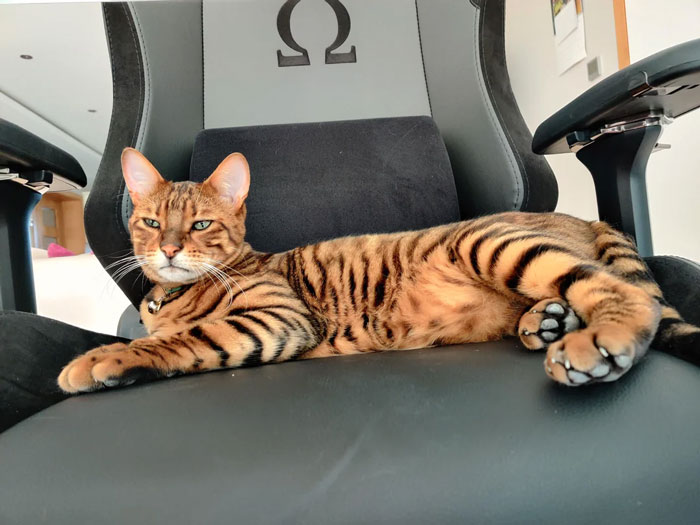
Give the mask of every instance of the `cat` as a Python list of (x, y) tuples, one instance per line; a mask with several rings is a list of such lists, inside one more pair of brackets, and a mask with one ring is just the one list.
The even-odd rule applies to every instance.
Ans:
[(631, 240), (604, 222), (589, 222), (562, 214), (507, 212), (418, 231), (339, 238), (275, 254), (255, 252), (244, 240), (247, 196), (250, 183), (249, 165), (242, 153), (229, 154), (204, 183), (166, 182), (148, 160), (135, 149), (127, 148), (122, 153), (123, 176), (135, 208), (128, 222), (135, 255), (125, 263), (138, 266), (155, 286), (142, 302), (140, 314), (150, 336), (94, 349), (72, 360), (61, 372), (57, 382), (63, 391), (73, 393), (131, 384), (135, 381), (219, 369), (383, 350), (410, 349), (457, 343), (490, 341), (517, 335), (528, 350), (545, 350), (544, 372), (556, 382), (572, 386), (616, 380), (641, 359), (652, 344), (696, 363), (700, 329), (683, 321), (677, 311), (667, 304)]

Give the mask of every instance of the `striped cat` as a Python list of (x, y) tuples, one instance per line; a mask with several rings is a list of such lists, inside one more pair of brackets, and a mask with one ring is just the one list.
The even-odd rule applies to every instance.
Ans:
[(203, 184), (166, 182), (144, 156), (129, 147), (121, 155), (124, 177), (135, 207), (129, 223), (135, 253), (123, 271), (139, 266), (155, 285), (141, 305), (141, 317), (151, 336), (91, 350), (66, 365), (58, 379), (59, 387), (70, 393), (129, 384), (136, 380), (299, 359), (496, 340), (517, 334), (528, 350), (546, 350), (544, 369), (553, 380), (571, 386), (618, 379), (654, 345), (697, 363), (700, 329), (683, 322), (676, 310), (667, 304), (630, 240), (603, 222), (588, 222), (560, 214), (502, 213), (420, 231), (341, 238), (274, 254), (256, 252), (244, 240), (249, 168), (243, 155), (235, 153), (227, 157)]

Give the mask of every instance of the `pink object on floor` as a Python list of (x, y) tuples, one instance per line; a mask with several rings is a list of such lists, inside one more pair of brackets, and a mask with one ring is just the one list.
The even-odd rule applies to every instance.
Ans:
[(50, 243), (47, 249), (48, 257), (59, 257), (72, 256), (76, 255), (75, 253), (58, 244), (54, 243)]

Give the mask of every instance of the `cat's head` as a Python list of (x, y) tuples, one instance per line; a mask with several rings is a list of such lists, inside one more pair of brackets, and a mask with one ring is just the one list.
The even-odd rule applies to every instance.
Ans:
[(225, 158), (211, 175), (202, 183), (166, 181), (146, 158), (135, 149), (125, 148), (121, 157), (123, 175), (134, 206), (129, 225), (135, 255), (145, 274), (154, 283), (187, 283), (206, 278), (207, 273), (216, 273), (211, 268), (231, 263), (243, 250), (244, 225), (246, 210), (244, 202), (248, 193), (250, 179), (248, 163), (242, 154), (234, 153)]

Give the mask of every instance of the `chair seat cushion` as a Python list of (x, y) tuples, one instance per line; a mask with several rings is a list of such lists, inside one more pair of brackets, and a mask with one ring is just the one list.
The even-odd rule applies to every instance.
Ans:
[(48, 518), (53, 523), (417, 523), (691, 523), (700, 515), (696, 473), (700, 472), (700, 403), (700, 369), (655, 351), (618, 382), (578, 388), (559, 387), (544, 376), (541, 354), (524, 351), (516, 341), (510, 341), (296, 362), (179, 378), (131, 388), (70, 398), (0, 434), (0, 523), (37, 523)]
[(256, 250), (276, 252), (311, 243), (347, 235), (419, 229), (455, 221), (460, 218), (454, 179), (446, 149), (438, 130), (430, 116), (393, 118), (317, 123), (274, 125), (204, 130), (196, 137), (191, 166), (191, 180), (199, 182), (205, 179), (228, 154), (237, 151), (247, 156), (251, 169), (251, 186), (247, 204), (247, 239)]

